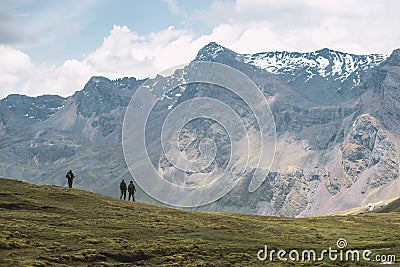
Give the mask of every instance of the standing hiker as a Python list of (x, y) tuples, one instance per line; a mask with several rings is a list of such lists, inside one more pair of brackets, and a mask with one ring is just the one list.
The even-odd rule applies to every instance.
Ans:
[(69, 170), (66, 175), (66, 177), (68, 181), (68, 187), (71, 188), (72, 188), (73, 180), (75, 177), (72, 171), (73, 170)]
[(128, 187), (128, 191), (129, 193), (128, 197), (128, 201), (130, 201), (132, 195), (132, 201), (135, 201), (135, 197), (134, 195), (136, 190), (134, 185), (132, 180), (131, 182), (130, 180), (130, 183)]
[(120, 189), (121, 193), (120, 198), (121, 200), (123, 196), (124, 200), (126, 200), (126, 196), (127, 186), (124, 180), (122, 180), (122, 182), (120, 184)]

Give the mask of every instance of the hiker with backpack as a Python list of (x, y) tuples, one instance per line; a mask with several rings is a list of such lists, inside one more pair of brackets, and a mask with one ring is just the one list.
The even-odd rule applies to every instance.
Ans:
[(66, 177), (68, 181), (68, 187), (71, 188), (72, 188), (73, 180), (75, 177), (72, 171), (73, 170), (69, 170), (66, 175)]
[(126, 200), (126, 196), (127, 186), (124, 180), (124, 178), (120, 184), (120, 191), (121, 193), (120, 198), (121, 200), (123, 196), (124, 200)]
[(129, 196), (128, 197), (128, 201), (130, 201), (132, 195), (132, 201), (135, 201), (135, 197), (134, 195), (136, 190), (134, 185), (132, 180), (131, 182), (130, 180), (130, 183), (128, 187)]

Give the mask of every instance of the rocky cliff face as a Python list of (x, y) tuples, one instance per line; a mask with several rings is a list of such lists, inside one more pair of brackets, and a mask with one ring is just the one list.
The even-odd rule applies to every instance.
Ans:
[[(272, 168), (266, 179), (256, 191), (249, 192), (250, 176), (256, 169), (250, 168), (232, 191), (214, 203), (196, 209), (252, 213), (282, 216), (302, 216), (316, 214), (323, 214), (361, 205), (365, 202), (398, 196), (398, 148), (400, 117), (400, 50), (395, 50), (389, 58), (379, 55), (358, 56), (325, 49), (311, 53), (292, 53), (282, 52), (241, 55), (215, 43), (211, 43), (199, 51), (196, 60), (219, 62), (240, 70), (255, 82), (268, 100), (275, 120), (277, 135), (277, 150)], [(31, 182), (63, 185), (65, 181), (65, 172), (71, 168), (75, 171), (77, 187), (115, 196), (118, 192), (118, 183), (121, 178), (131, 179), (123, 157), (121, 142), (122, 123), (126, 108), (134, 92), (145, 81), (128, 78), (112, 81), (102, 77), (93, 77), (81, 91), (66, 99), (55, 96), (32, 98), (21, 96), (11, 96), (0, 101), (0, 176), (22, 178)], [(194, 179), (192, 174), (180, 171), (173, 167), (159, 148), (159, 134), (164, 120), (171, 110), (188, 99), (205, 96), (222, 101), (236, 111), (245, 123), (247, 130), (257, 128), (248, 108), (233, 95), (219, 88), (189, 85), (175, 88), (160, 98), (149, 117), (146, 130), (149, 134), (146, 140), (150, 145), (151, 158), (155, 168), (175, 182), (190, 181)], [(186, 125), (180, 139), (183, 152), (194, 160), (199, 157), (199, 148), (201, 138), (210, 138), (216, 140), (218, 152), (215, 162), (207, 169), (203, 170), (204, 176), (225, 166), (231, 149), (226, 131), (214, 120), (195, 120)], [(171, 79), (185, 79), (185, 70), (178, 70)], [(143, 192), (138, 192), (139, 200), (155, 202)]]
[(376, 188), (385, 185), (398, 178), (399, 174), (399, 165), (396, 147), (395, 143), (391, 139), (386, 129), (375, 118), (368, 114), (364, 114), (357, 118), (350, 129), (348, 135), (344, 141), (340, 150), (344, 175), (341, 179), (329, 180), (327, 184), (328, 189), (333, 195), (340, 191), (342, 187), (350, 188), (357, 180), (359, 176), (364, 175), (368, 177), (364, 187), (364, 192), (371, 188)]

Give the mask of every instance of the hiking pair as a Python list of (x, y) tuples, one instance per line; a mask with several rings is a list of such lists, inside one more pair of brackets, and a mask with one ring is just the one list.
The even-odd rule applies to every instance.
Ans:
[(123, 179), (122, 182), (120, 184), (120, 190), (121, 192), (120, 199), (122, 199), (126, 200), (126, 194), (127, 190), (129, 194), (128, 196), (128, 200), (129, 202), (132, 197), (132, 201), (135, 201), (135, 197), (134, 195), (136, 191), (135, 187), (132, 180), (131, 182), (130, 180), (130, 185), (129, 183), (128, 187)]

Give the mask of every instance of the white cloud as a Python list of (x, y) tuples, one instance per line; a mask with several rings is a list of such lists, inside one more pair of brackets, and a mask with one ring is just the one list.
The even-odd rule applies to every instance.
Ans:
[(117, 78), (125, 76), (133, 76), (142, 78), (154, 75), (172, 66), (186, 63), (194, 58), (196, 51), (204, 45), (202, 38), (195, 40), (189, 31), (175, 28), (171, 26), (164, 30), (157, 33), (151, 33), (147, 35), (141, 36), (131, 31), (128, 27), (115, 25), (111, 31), (110, 35), (104, 39), (102, 46), (92, 53), (82, 62), (90, 66), (96, 74), (101, 74), (111, 78)]
[(28, 55), (9, 46), (0, 46), (0, 99), (11, 92), (33, 95), (52, 93), (67, 96), (82, 88), (92, 75), (101, 75), (112, 79), (128, 76), (142, 78), (154, 75), (173, 66), (186, 63), (193, 59), (200, 48), (210, 42), (215, 41), (240, 53), (250, 53), (279, 50), (300, 51), (312, 51), (326, 47), (352, 53), (389, 53), (400, 46), (400, 35), (397, 28), (400, 23), (400, 16), (396, 13), (400, 8), (400, 2), (395, 0), (375, 1), (353, 0), (335, 1), (302, 0), (294, 1), (256, 0), (216, 1), (207, 9), (189, 14), (178, 6), (176, 1), (170, 0), (169, 5), (173, 12), (193, 21), (200, 21), (209, 25), (211, 32), (198, 36), (189, 29), (166, 26), (163, 31), (140, 35), (125, 26), (114, 26), (108, 36), (104, 38), (102, 45), (81, 60), (72, 59), (65, 61), (60, 67), (44, 63), (38, 64), (33, 63)]
[(0, 45), (0, 81), (2, 93), (4, 91), (12, 90), (16, 87), (21, 87), (31, 71), (33, 66), (29, 57), (29, 56), (20, 51), (16, 50), (4, 45)]
[(214, 29), (223, 25), (228, 25), (242, 31), (242, 36), (250, 36), (236, 41), (234, 47), (240, 52), (255, 52), (281, 50), (304, 51), (311, 51), (327, 47), (338, 50), (355, 53), (389, 53), (400, 45), (400, 35), (396, 29), (400, 23), (400, 17), (397, 12), (400, 8), (400, 2), (396, 0), (377, 0), (373, 1), (357, 0), (347, 0), (337, 1), (327, 0), (323, 1), (317, 0), (238, 0), (234, 2), (228, 1), (216, 1), (206, 10), (198, 11), (192, 16), (195, 20), (200, 21)]
[(80, 61), (74, 59), (65, 61), (61, 66), (57, 66), (45, 64), (33, 64), (29, 56), (21, 51), (4, 45), (0, 45), (0, 81), (3, 85), (0, 89), (0, 98), (4, 98), (11, 92), (34, 96), (44, 94), (57, 94), (65, 96), (71, 95), (74, 91), (82, 89), (91, 76), (99, 75), (114, 79), (128, 76), (132, 77), (143, 78), (151, 76), (176, 65), (184, 64), (193, 59), (197, 51), (204, 45), (211, 41), (207, 38), (194, 39), (191, 33), (185, 30), (177, 29), (171, 26), (161, 32), (140, 36), (133, 32), (128, 27), (115, 25), (100, 47)]

